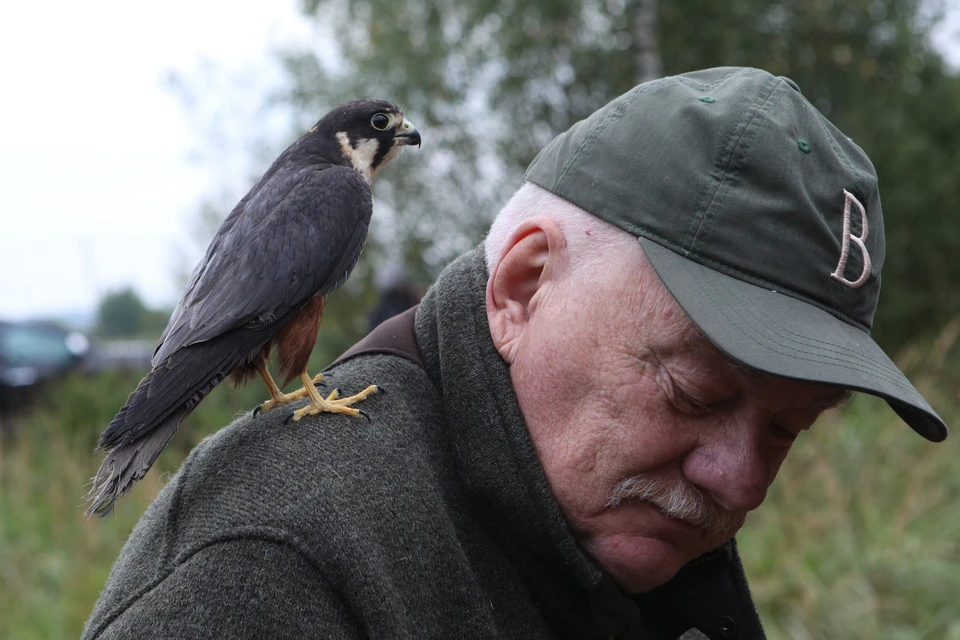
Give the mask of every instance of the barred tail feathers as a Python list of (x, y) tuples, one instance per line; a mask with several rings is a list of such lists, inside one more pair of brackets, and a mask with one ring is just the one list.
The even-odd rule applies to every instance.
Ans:
[(138, 481), (144, 477), (190, 411), (182, 408), (138, 439), (130, 442), (119, 444), (108, 450), (105, 458), (93, 480), (92, 486), (85, 499), (90, 504), (84, 513), (88, 517), (95, 514), (100, 517), (106, 517), (112, 514), (115, 502)]
[(90, 503), (85, 514), (105, 517), (111, 514), (115, 501), (144, 477), (182, 422), (193, 410), (231, 371), (241, 360), (255, 355), (270, 336), (263, 333), (246, 330), (206, 342), (186, 347), (170, 355), (165, 362), (159, 364), (143, 379), (102, 435), (97, 448), (107, 453), (85, 498)]

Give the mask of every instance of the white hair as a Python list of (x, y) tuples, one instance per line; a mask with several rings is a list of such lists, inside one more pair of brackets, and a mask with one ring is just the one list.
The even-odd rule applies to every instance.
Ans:
[[(578, 263), (578, 268), (602, 265), (604, 254), (611, 251), (625, 250), (638, 251), (639, 243), (636, 237), (584, 210), (535, 184), (526, 182), (515, 193), (497, 215), (487, 235), (484, 245), (487, 268), (491, 272), (503, 255), (511, 236), (523, 222), (537, 216), (546, 216), (555, 221), (563, 232), (566, 240), (569, 257)], [(626, 249), (627, 242), (631, 247)]]

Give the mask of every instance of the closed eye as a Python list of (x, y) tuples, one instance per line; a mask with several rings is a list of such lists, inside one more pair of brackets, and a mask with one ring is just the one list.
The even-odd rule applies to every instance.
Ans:
[(796, 441), (800, 434), (791, 431), (779, 425), (772, 423), (771, 425), (771, 429), (775, 438), (790, 443)]
[(657, 371), (656, 380), (663, 395), (675, 409), (686, 414), (698, 416), (707, 414), (714, 410), (719, 403), (698, 398), (681, 388), (676, 382), (665, 366), (661, 365)]
[(679, 407), (683, 412), (699, 415), (707, 413), (712, 409), (709, 404), (693, 397), (677, 387), (675, 395), (677, 400), (677, 404), (682, 405)]

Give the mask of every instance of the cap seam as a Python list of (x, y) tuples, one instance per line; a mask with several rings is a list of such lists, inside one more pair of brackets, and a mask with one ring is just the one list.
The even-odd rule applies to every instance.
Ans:
[(782, 284), (763, 279), (751, 273), (701, 254), (697, 253), (695, 261), (705, 266), (711, 265), (723, 268), (713, 269), (723, 274), (725, 269), (750, 279), (746, 282), (774, 290), (778, 288), (790, 292), (791, 297), (811, 304), (844, 322), (869, 333), (869, 327), (845, 315), (840, 314), (834, 309), (828, 307), (822, 302), (787, 287)]
[(714, 222), (735, 180), (743, 166), (752, 143), (756, 138), (768, 114), (773, 111), (782, 99), (791, 89), (787, 84), (778, 78), (774, 78), (775, 82), (782, 83), (780, 95), (773, 100), (777, 86), (775, 85), (766, 104), (761, 107), (756, 116), (747, 126), (754, 127), (751, 135), (739, 152), (739, 157), (736, 168), (731, 170), (727, 177), (725, 188), (714, 206), (709, 207), (691, 243), (691, 252), (701, 237), (708, 236)]
[[(673, 242), (646, 228), (628, 222), (624, 224), (635, 230), (637, 234), (641, 235), (679, 254), (685, 258), (726, 275), (732, 272), (741, 275), (747, 283), (773, 290), (779, 288), (789, 292), (790, 297), (806, 302), (859, 329), (869, 333), (869, 327), (849, 317), (838, 313), (810, 296), (797, 292), (781, 284), (761, 278), (754, 274), (704, 255), (690, 251), (685, 252)], [(689, 255), (694, 255), (696, 259), (690, 258)]]
[(850, 173), (850, 178), (853, 185), (850, 190), (856, 191), (858, 196), (865, 199), (863, 194), (867, 194), (871, 191), (865, 187), (863, 174), (851, 164), (845, 152), (840, 148), (835, 139), (830, 133), (825, 122), (825, 118), (817, 111), (817, 121), (833, 151)]
[(704, 84), (691, 81), (690, 79), (679, 76), (670, 77), (678, 83), (694, 90), (701, 91), (713, 88), (724, 82), (731, 77), (745, 73), (745, 69), (741, 68), (732, 70), (731, 72), (719, 78), (713, 82)]
[(846, 156), (836, 143), (836, 141), (824, 123), (822, 114), (817, 111), (816, 114), (816, 120), (823, 132), (829, 144), (834, 152), (841, 162), (855, 177), (857, 172), (848, 160)]
[[(861, 357), (856, 360), (864, 366), (857, 368), (851, 361), (839, 358), (840, 351), (833, 349), (828, 349), (815, 345), (805, 345), (793, 336), (785, 334), (781, 336), (801, 346), (809, 346), (827, 352), (819, 357), (804, 351), (784, 351), (790, 347), (774, 341), (770, 336), (763, 333), (748, 334), (736, 320), (727, 313), (727, 309), (710, 288), (705, 287), (704, 291), (722, 314), (727, 318), (729, 325), (735, 327), (740, 333), (760, 346), (774, 353), (799, 360), (834, 366), (864, 374), (875, 376), (913, 395), (918, 393), (911, 387), (904, 384), (902, 380), (890, 377), (885, 369), (881, 369), (874, 361), (866, 360)], [(762, 320), (763, 328), (768, 330), (772, 327)], [(829, 356), (834, 352), (839, 356)], [(773, 336), (778, 334), (772, 331)], [(859, 355), (856, 351), (851, 353)], [(757, 339), (763, 339), (762, 343)]]
[(681, 239), (682, 252), (689, 253), (696, 239), (696, 231), (688, 244), (687, 240), (691, 235), (695, 223), (698, 230), (706, 211), (704, 209), (704, 202), (713, 185), (714, 194), (718, 190), (726, 176), (728, 170), (720, 165), (728, 166), (736, 149), (736, 143), (729, 152), (729, 158), (725, 159), (728, 155), (727, 149), (741, 124), (752, 112), (753, 107), (764, 92), (767, 85), (763, 85), (759, 90), (727, 135), (720, 156), (716, 161), (707, 181), (701, 193), (700, 198)]
[[(715, 296), (712, 290), (705, 288), (704, 290), (732, 326), (745, 336), (752, 339), (754, 343), (758, 343), (758, 338), (765, 342), (759, 346), (778, 354), (806, 361), (837, 366), (870, 375), (874, 375), (904, 390), (912, 392), (911, 388), (905, 385), (898, 379), (888, 376), (886, 370), (882, 369), (873, 360), (866, 360), (861, 357), (855, 359), (864, 366), (858, 369), (850, 362), (839, 357), (841, 352), (835, 349), (829, 349), (815, 344), (805, 345), (801, 341), (796, 339), (796, 334), (779, 336), (791, 341), (801, 346), (808, 346), (826, 352), (820, 358), (804, 351), (793, 351), (787, 352), (779, 349), (789, 349), (787, 345), (780, 344), (767, 335), (760, 333), (750, 336), (736, 320), (737, 319), (728, 314), (722, 300)], [(756, 318), (762, 322), (763, 328), (768, 330), (772, 327), (761, 319)], [(829, 356), (830, 352), (838, 354), (837, 356)], [(852, 352), (855, 356), (859, 356), (858, 352)], [(777, 335), (775, 331), (770, 333)], [(775, 348), (770, 345), (781, 348)]]
[[(854, 359), (865, 364), (869, 368), (879, 371), (886, 371), (880, 367), (875, 360), (863, 357), (860, 352), (811, 337), (795, 333), (780, 326), (760, 307), (755, 305), (750, 305), (747, 309), (757, 311), (751, 315), (756, 319), (773, 334), (781, 336), (802, 346), (807, 346), (825, 351), (829, 353), (848, 355)], [(885, 375), (883, 372), (878, 375)]]
[(613, 120), (621, 118), (626, 108), (640, 97), (661, 84), (662, 80), (641, 85), (617, 106), (614, 111), (602, 119), (585, 138), (570, 158), (555, 181), (553, 191), (561, 191), (569, 173), (579, 165), (581, 160), (592, 147), (598, 138)]

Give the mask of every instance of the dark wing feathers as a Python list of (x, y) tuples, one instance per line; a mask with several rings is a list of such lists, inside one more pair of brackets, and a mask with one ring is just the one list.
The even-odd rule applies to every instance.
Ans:
[[(251, 330), (241, 330), (240, 336), (225, 335), (210, 341), (186, 347), (174, 353), (168, 362), (148, 373), (100, 438), (99, 448), (106, 449), (107, 454), (96, 475), (88, 497), (91, 502), (86, 514), (109, 515), (116, 500), (146, 474), (182, 422), (202, 399), (219, 384), (236, 362), (236, 353), (261, 339)], [(234, 343), (227, 346), (225, 340)]]
[(145, 376), (127, 402), (104, 432), (99, 443), (100, 448), (108, 448), (132, 442), (164, 420), (183, 405), (188, 404), (191, 410), (212, 388), (202, 392), (211, 379), (219, 377), (218, 384), (241, 358), (258, 349), (263, 341), (263, 336), (253, 330), (239, 330), (202, 343), (189, 346), (179, 350)]
[(89, 513), (108, 514), (117, 498), (144, 475), (187, 414), (243, 359), (251, 357), (315, 294), (325, 295), (342, 285), (357, 262), (365, 240), (372, 211), (372, 197), (367, 183), (357, 171), (336, 165), (320, 170), (315, 166), (280, 168), (251, 191), (223, 224), (191, 278), (190, 284), (171, 318), (154, 355), (151, 372), (144, 378), (101, 437), (99, 448), (109, 450), (91, 488)]
[(269, 184), (249, 199), (243, 212), (222, 237), (218, 234), (218, 246), (207, 255), (195, 286), (188, 290), (179, 306), (182, 310), (176, 325), (172, 322), (164, 342), (157, 349), (157, 360), (183, 346), (203, 341), (262, 317), (281, 316), (290, 308), (298, 308), (316, 293), (330, 293), (322, 286), (332, 279), (350, 238), (361, 225), (364, 240), (372, 211), (372, 200), (368, 185), (355, 170), (339, 167), (331, 167), (320, 172), (314, 168), (277, 172), (273, 177), (296, 186), (280, 193)]

